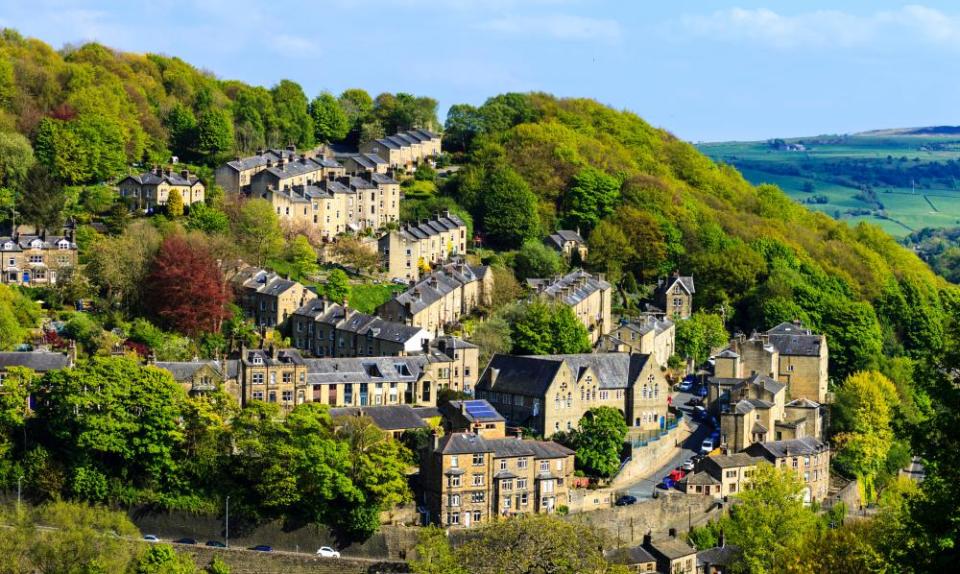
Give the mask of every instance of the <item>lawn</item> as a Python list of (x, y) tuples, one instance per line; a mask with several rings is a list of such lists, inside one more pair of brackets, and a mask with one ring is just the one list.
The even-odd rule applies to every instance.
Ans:
[(374, 283), (359, 283), (350, 285), (349, 303), (350, 307), (365, 313), (373, 313), (378, 306), (391, 299), (394, 293), (398, 293), (406, 290), (405, 286), (388, 283), (372, 284)]
[[(786, 139), (786, 143), (802, 143), (806, 149), (800, 151), (777, 149), (766, 142), (729, 142), (701, 144), (699, 149), (714, 159), (736, 166), (752, 184), (768, 183), (776, 185), (809, 208), (849, 222), (867, 221), (880, 226), (892, 235), (900, 237), (925, 227), (960, 227), (960, 137), (939, 135), (905, 135), (880, 133), (849, 136), (824, 136)], [(864, 188), (872, 190), (883, 207), (881, 212), (875, 203), (858, 196)], [(809, 202), (814, 197), (826, 198), (824, 203)]]

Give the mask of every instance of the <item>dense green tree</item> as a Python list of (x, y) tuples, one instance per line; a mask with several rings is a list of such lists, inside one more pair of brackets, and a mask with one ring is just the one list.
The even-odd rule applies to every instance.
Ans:
[(251, 259), (257, 266), (263, 266), (266, 260), (278, 255), (282, 248), (283, 237), (278, 217), (270, 203), (265, 200), (257, 198), (244, 201), (231, 212), (231, 225), (232, 231), (241, 247), (250, 255)]
[(14, 287), (0, 284), (0, 350), (8, 350), (25, 341), (30, 333), (30, 329), (38, 325), (40, 318), (40, 307), (24, 295)]
[(226, 214), (214, 207), (210, 207), (203, 203), (196, 203), (190, 206), (187, 222), (188, 228), (201, 231), (207, 234), (224, 234), (228, 232), (230, 227), (230, 220)]
[(313, 119), (315, 138), (317, 142), (327, 143), (341, 141), (348, 135), (351, 126), (350, 119), (334, 96), (328, 92), (323, 92), (310, 103), (310, 114)]
[(606, 478), (613, 476), (620, 468), (620, 455), (623, 449), (628, 430), (623, 413), (613, 407), (596, 407), (587, 411), (581, 419), (574, 439), (577, 466), (590, 475)]
[(416, 559), (410, 563), (411, 571), (415, 574), (468, 574), (468, 572), (457, 557), (447, 538), (446, 532), (441, 528), (434, 526), (429, 526), (420, 531), (416, 548)]
[(595, 227), (601, 219), (611, 214), (619, 201), (620, 195), (620, 181), (616, 178), (608, 175), (599, 170), (589, 167), (580, 171), (573, 179), (572, 184), (565, 196), (565, 207), (564, 222), (567, 227), (573, 229), (579, 229), (586, 234)]
[(63, 214), (66, 198), (62, 187), (49, 170), (43, 164), (34, 164), (28, 171), (22, 187), (21, 197), (17, 204), (21, 220), (31, 224), (39, 230), (45, 230), (54, 233), (58, 232), (64, 218)]
[(676, 329), (676, 353), (682, 357), (690, 358), (698, 365), (706, 361), (712, 352), (728, 343), (729, 335), (724, 326), (722, 316), (698, 311), (691, 315), (689, 319), (677, 322)]
[(287, 246), (285, 258), (292, 268), (298, 278), (303, 278), (311, 276), (318, 270), (319, 266), (317, 262), (317, 252), (310, 243), (306, 236), (298, 235)]
[(183, 216), (184, 212), (184, 202), (182, 194), (179, 190), (171, 190), (168, 196), (168, 199), (166, 205), (166, 214), (172, 218), (177, 218)]
[(444, 146), (453, 151), (466, 151), (476, 136), (483, 132), (484, 126), (483, 118), (476, 107), (468, 104), (454, 104), (448, 110), (444, 127)]
[(515, 256), (514, 263), (518, 279), (523, 280), (530, 278), (550, 278), (558, 275), (563, 272), (565, 265), (562, 255), (557, 251), (546, 246), (541, 241), (534, 240), (525, 242)]
[(133, 570), (134, 574), (194, 574), (199, 572), (192, 560), (188, 555), (177, 554), (172, 546), (165, 544), (153, 544), (140, 556)]
[(3, 132), (0, 136), (0, 187), (16, 189), (25, 181), (29, 169), (34, 163), (34, 153), (29, 141), (22, 134)]
[(482, 199), (482, 223), (488, 245), (503, 248), (519, 247), (526, 241), (539, 237), (540, 229), (536, 198), (523, 178), (509, 168), (493, 171), (488, 177), (486, 183), (487, 187)]
[(199, 118), (197, 125), (197, 150), (202, 157), (206, 158), (208, 163), (217, 164), (233, 151), (234, 145), (234, 128), (232, 120), (227, 110), (211, 109), (204, 112)]
[(308, 106), (308, 100), (299, 84), (289, 80), (280, 80), (282, 81), (271, 89), (274, 108), (276, 113), (279, 136), (284, 145), (292, 144), (302, 148), (309, 148), (315, 144), (313, 120), (309, 113)]
[(345, 272), (339, 269), (334, 269), (328, 276), (326, 283), (322, 286), (323, 294), (331, 300), (342, 304), (349, 294), (349, 280)]
[(571, 309), (564, 305), (552, 304), (538, 300), (530, 302), (518, 304), (504, 310), (504, 318), (510, 325), (514, 354), (529, 355), (560, 354), (590, 352), (590, 339), (586, 328), (576, 317)]

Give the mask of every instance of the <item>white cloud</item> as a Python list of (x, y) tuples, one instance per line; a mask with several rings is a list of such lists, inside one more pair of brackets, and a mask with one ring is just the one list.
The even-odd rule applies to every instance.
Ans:
[(271, 44), (276, 51), (283, 52), (289, 52), (293, 55), (300, 54), (304, 56), (315, 56), (318, 52), (318, 48), (315, 42), (305, 37), (286, 34), (280, 34), (271, 38)]
[(875, 12), (863, 15), (837, 10), (820, 10), (787, 15), (764, 8), (754, 9), (734, 8), (716, 11), (707, 15), (687, 15), (680, 20), (679, 29), (688, 35), (737, 41), (753, 42), (779, 48), (812, 47), (842, 48), (868, 46), (882, 39), (898, 42), (923, 42), (934, 46), (960, 48), (960, 16), (949, 14), (922, 5), (906, 5), (896, 10)]
[(480, 24), (481, 29), (504, 33), (513, 34), (539, 35), (562, 40), (599, 40), (613, 42), (618, 41), (622, 33), (618, 21), (607, 19), (599, 19), (562, 14), (540, 16), (504, 17), (486, 21)]

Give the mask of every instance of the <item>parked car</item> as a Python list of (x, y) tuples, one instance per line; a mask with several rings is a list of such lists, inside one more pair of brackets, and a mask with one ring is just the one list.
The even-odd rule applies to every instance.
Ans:
[(662, 489), (667, 490), (672, 489), (675, 485), (675, 481), (669, 476), (665, 476), (657, 486)]
[(694, 394), (695, 394), (700, 397), (707, 397), (708, 393), (708, 388), (706, 385), (702, 385), (698, 387), (697, 388)]
[(692, 382), (688, 381), (685, 380), (678, 385), (677, 389), (681, 392), (689, 392), (692, 388)]
[(254, 546), (249, 548), (249, 549), (254, 551), (263, 552), (272, 552), (272, 547), (268, 545), (258, 545)]
[(330, 558), (341, 558), (340, 552), (333, 549), (329, 547), (322, 547), (317, 550), (316, 555), (321, 557)]
[(689, 472), (693, 471), (695, 467), (695, 463), (693, 459), (691, 458), (686, 461), (682, 464), (681, 468), (686, 471)]
[(174, 539), (174, 543), (181, 544), (193, 545), (197, 544), (197, 540), (192, 538), (186, 537), (185, 537), (175, 540)]
[(714, 440), (710, 438), (706, 438), (702, 443), (700, 451), (704, 454), (708, 453), (714, 449)]
[(219, 548), (226, 548), (226, 544), (222, 542), (214, 540), (209, 540), (204, 544), (208, 547)]
[(669, 476), (675, 483), (680, 481), (685, 477), (686, 473), (683, 469), (679, 467), (670, 472)]
[(161, 540), (155, 535), (151, 534), (147, 534), (143, 536), (143, 540), (149, 542), (158, 542)]
[(696, 420), (700, 420), (704, 418), (706, 414), (706, 410), (703, 406), (694, 406), (691, 412), (694, 419)]
[(635, 504), (637, 501), (637, 497), (630, 495), (623, 495), (618, 498), (615, 502), (615, 506), (626, 506)]
[(703, 406), (703, 399), (699, 397), (694, 396), (686, 401), (685, 406), (689, 406), (694, 407), (699, 406)]

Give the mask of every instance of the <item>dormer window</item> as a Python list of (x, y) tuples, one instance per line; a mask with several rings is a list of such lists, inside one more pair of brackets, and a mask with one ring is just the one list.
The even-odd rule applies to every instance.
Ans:
[(261, 356), (259, 355), (254, 355), (253, 358), (253, 364), (257, 365), (261, 365), (263, 364), (263, 360)]
[(66, 250), (70, 248), (70, 244), (66, 240), (62, 240), (58, 242), (58, 248), (61, 250)]
[(3, 247), (4, 250), (13, 250), (14, 248), (14, 246), (12, 242), (6, 242)]
[(42, 248), (43, 244), (42, 241), (38, 240), (33, 240), (30, 245), (33, 248)]

